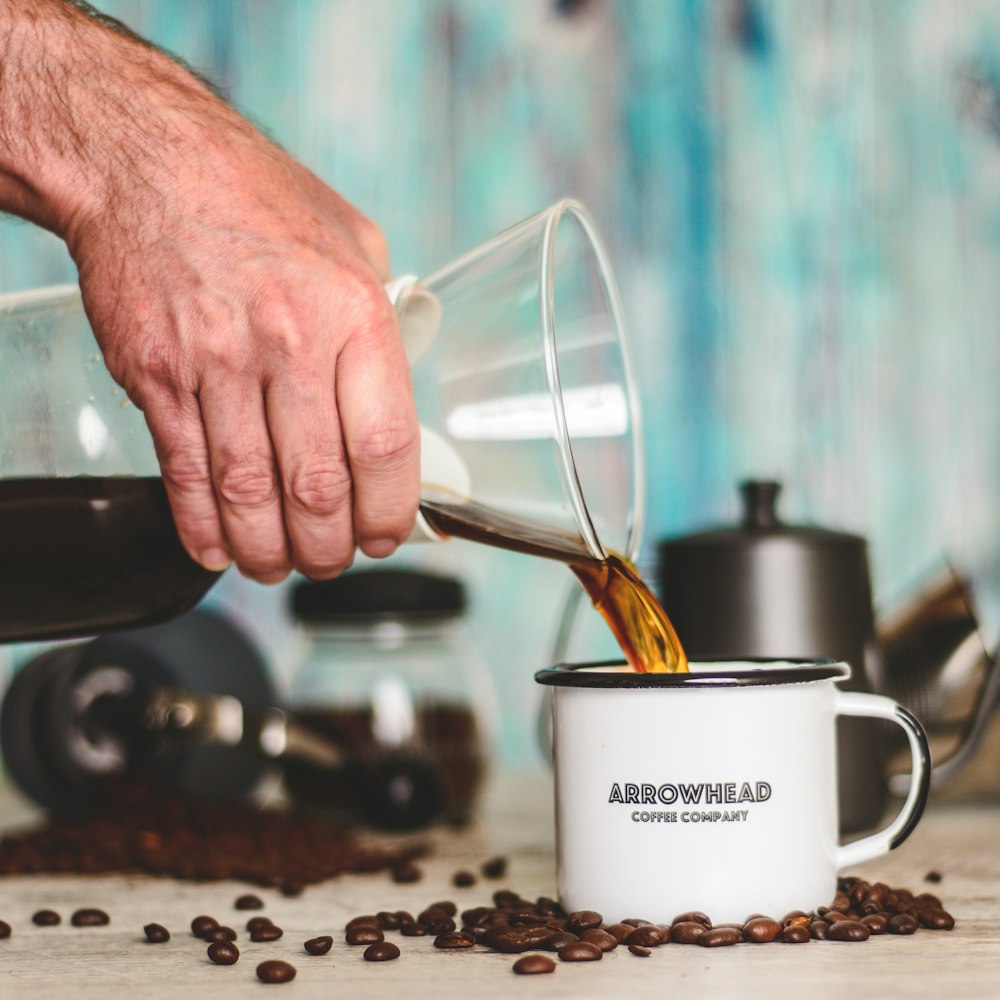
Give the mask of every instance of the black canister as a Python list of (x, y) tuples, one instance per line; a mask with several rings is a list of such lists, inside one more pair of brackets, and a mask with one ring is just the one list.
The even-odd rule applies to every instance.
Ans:
[[(860, 536), (814, 527), (793, 526), (780, 522), (775, 508), (781, 487), (777, 482), (752, 481), (741, 484), (745, 511), (742, 524), (662, 541), (658, 548), (658, 592), (690, 660), (833, 657), (851, 664), (852, 677), (842, 685), (846, 690), (871, 691), (877, 655), (866, 541)], [(870, 828), (881, 819), (888, 797), (879, 725), (874, 719), (838, 719), (838, 756), (841, 832), (852, 832)]]

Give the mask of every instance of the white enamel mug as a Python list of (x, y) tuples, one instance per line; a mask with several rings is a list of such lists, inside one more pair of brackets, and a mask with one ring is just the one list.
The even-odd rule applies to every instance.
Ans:
[[(559, 896), (565, 910), (597, 910), (608, 922), (637, 917), (666, 923), (685, 911), (702, 910), (716, 923), (741, 922), (755, 912), (779, 918), (793, 909), (809, 910), (832, 901), (839, 871), (897, 848), (915, 828), (927, 799), (931, 757), (921, 724), (896, 702), (882, 696), (840, 691), (836, 684), (850, 675), (848, 664), (832, 661), (695, 662), (687, 674), (636, 673), (619, 663), (560, 665), (537, 672), (536, 681), (552, 688)], [(898, 815), (884, 829), (844, 845), (839, 845), (835, 719), (840, 715), (882, 718), (902, 727), (913, 755), (910, 791)]]

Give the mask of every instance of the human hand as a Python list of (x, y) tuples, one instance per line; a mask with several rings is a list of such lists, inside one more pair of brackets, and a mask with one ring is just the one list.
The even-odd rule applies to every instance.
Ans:
[(78, 266), (84, 303), (110, 372), (146, 416), (181, 539), (193, 558), (214, 570), (234, 561), (243, 573), (263, 582), (280, 581), (293, 567), (314, 578), (332, 577), (350, 565), (356, 545), (371, 556), (387, 556), (412, 529), (418, 503), (419, 439), (408, 368), (393, 312), (382, 285), (390, 270), (384, 238), (371, 222), (232, 110), (191, 73), (126, 30), (62, 0), (0, 0), (0, 94), (0, 208), (24, 216), (62, 236)]

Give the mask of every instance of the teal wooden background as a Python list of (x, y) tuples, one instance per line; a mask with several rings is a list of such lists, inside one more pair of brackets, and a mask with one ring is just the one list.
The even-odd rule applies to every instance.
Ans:
[[(281, 143), (384, 227), (399, 271), (424, 272), (565, 194), (587, 204), (608, 242), (623, 294), (641, 383), (649, 473), (647, 542), (736, 517), (735, 483), (745, 476), (777, 477), (785, 482), (788, 518), (864, 533), (870, 541), (877, 600), (888, 604), (946, 554), (971, 574), (990, 639), (1000, 621), (1000, 3), (989, 0), (145, 0), (103, 0), (98, 6), (198, 68)], [(567, 574), (560, 568), (456, 542), (398, 557), (463, 572), (473, 589), (472, 627), (501, 687), (504, 756), (517, 762), (532, 756), (536, 696), (530, 673), (548, 657)], [(72, 279), (72, 267), (57, 240), (13, 219), (0, 222), (0, 291)], [(283, 672), (292, 670), (279, 593), (232, 580), (216, 596), (261, 630)]]

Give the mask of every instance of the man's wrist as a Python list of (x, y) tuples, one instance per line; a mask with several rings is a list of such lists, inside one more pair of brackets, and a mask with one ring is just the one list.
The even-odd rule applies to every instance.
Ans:
[(138, 189), (154, 194), (156, 173), (171, 169), (170, 157), (185, 154), (179, 147), (203, 128), (207, 136), (221, 110), (249, 131), (250, 127), (220, 103), (203, 84), (171, 59), (134, 37), (116, 31), (63, 0), (0, 0), (0, 209), (19, 214), (55, 232), (73, 245), (73, 234), (94, 219), (120, 209)]

